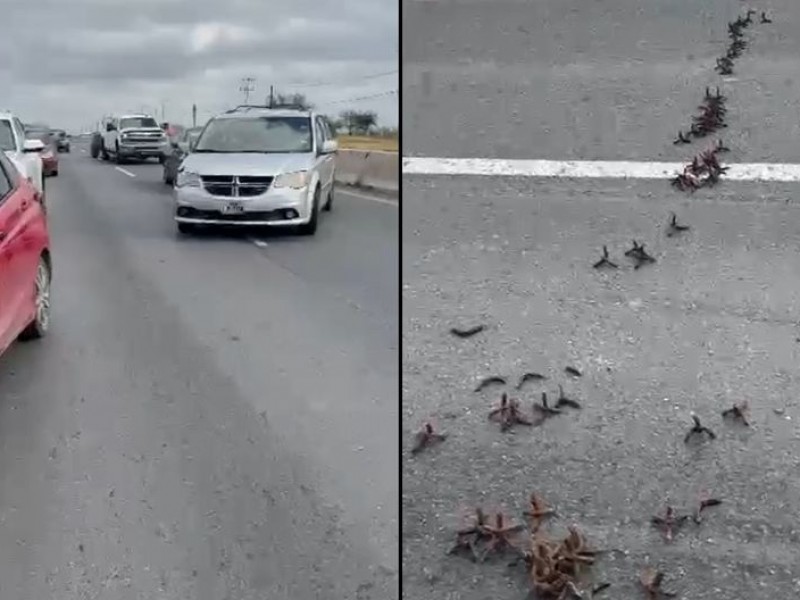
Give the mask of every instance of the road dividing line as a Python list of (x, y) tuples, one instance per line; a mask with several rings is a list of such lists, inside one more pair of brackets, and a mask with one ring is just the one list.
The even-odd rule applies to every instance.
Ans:
[(252, 237), (250, 241), (258, 247), (260, 248), (264, 248), (268, 247), (268, 243), (260, 239), (253, 239)]
[(400, 205), (397, 201), (389, 199), (382, 198), (375, 196), (354, 192), (348, 189), (339, 189), (340, 193), (361, 199), (371, 201), (382, 204), (397, 208)]
[[(415, 157), (404, 157), (402, 163), (402, 175), (465, 175), (499, 177), (554, 178), (623, 179), (663, 179), (670, 178), (685, 169), (686, 163), (612, 161), (572, 161), (483, 159), (478, 158), (466, 159)], [(724, 180), (745, 181), (800, 182), (800, 164), (764, 163), (737, 163), (729, 164), (722, 162), (729, 170), (722, 176)]]
[(115, 169), (120, 172), (130, 177), (136, 177), (136, 174), (133, 173), (125, 169), (118, 166), (116, 166)]

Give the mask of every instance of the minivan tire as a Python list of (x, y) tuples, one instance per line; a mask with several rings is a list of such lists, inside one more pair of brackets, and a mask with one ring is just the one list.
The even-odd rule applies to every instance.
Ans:
[(310, 221), (297, 227), (297, 231), (300, 235), (307, 236), (315, 235), (318, 227), (319, 209), (321, 190), (319, 185), (317, 185), (312, 202)]

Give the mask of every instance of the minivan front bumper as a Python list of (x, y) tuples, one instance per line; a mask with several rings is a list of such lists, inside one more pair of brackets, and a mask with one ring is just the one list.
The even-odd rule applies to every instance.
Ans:
[[(302, 225), (308, 223), (311, 217), (311, 207), (309, 188), (297, 189), (284, 188), (276, 189), (271, 186), (269, 190), (260, 196), (246, 197), (213, 196), (200, 187), (175, 187), (175, 222), (193, 224), (268, 227), (288, 227)], [(234, 202), (241, 208), (240, 212), (226, 213), (226, 208)]]

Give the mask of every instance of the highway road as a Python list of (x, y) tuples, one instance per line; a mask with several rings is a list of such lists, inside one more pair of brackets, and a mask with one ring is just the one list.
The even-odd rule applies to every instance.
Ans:
[[(501, 509), (518, 524), (534, 490), (558, 511), (544, 529), (556, 536), (575, 523), (595, 548), (605, 550), (585, 581), (612, 583), (598, 598), (645, 598), (637, 577), (647, 565), (666, 572), (665, 587), (680, 598), (742, 600), (797, 597), (800, 591), (798, 452), (800, 409), (800, 270), (797, 265), (800, 223), (797, 185), (724, 182), (690, 197), (671, 189), (666, 181), (513, 178), (406, 176), (403, 188), (403, 594), (406, 599), (512, 600), (524, 598), (529, 586), (523, 569), (508, 569), (502, 559), (481, 566), (446, 554), (471, 509)], [(798, 78), (787, 66), (797, 62), (800, 49), (791, 33), (800, 21), (800, 5), (783, 0), (764, 5), (776, 23), (752, 30), (751, 45), (729, 81), (713, 73), (714, 59), (726, 45), (725, 28), (743, 4), (718, 0), (707, 3), (606, 0), (593, 2), (442, 0), (404, 3), (404, 155), (421, 157), (687, 161), (700, 145), (676, 147), (671, 144), (681, 124), (688, 124), (706, 84), (719, 84), (730, 99), (725, 162), (798, 161)], [(521, 427), (506, 435), (486, 418), (503, 389), (520, 399), (527, 415), (543, 390), (557, 398), (558, 385), (584, 405), (533, 429)], [(681, 511), (693, 511), (702, 494), (718, 496), (724, 503), (704, 513), (703, 524), (684, 527), (672, 543), (665, 543), (649, 520), (668, 503)], [(430, 419), (449, 436), (445, 442), (414, 457), (408, 453), (413, 432)], [(624, 253), (634, 238), (644, 242), (658, 261), (637, 271)], [(716, 439), (683, 444), (693, 411), (716, 432)], [(751, 427), (722, 421), (721, 411), (749, 400)], [(464, 341), (448, 334), (449, 327), (486, 324), (486, 331)], [(692, 229), (679, 237), (664, 235), (670, 210)], [(477, 381), (489, 375), (506, 375), (509, 385), (475, 393)], [(518, 377), (528, 370), (545, 374), (549, 380), (513, 390)], [(606, 243), (619, 270), (593, 270)], [(567, 364), (580, 368), (582, 378), (566, 376)]]
[(161, 168), (156, 163), (116, 166), (91, 159), (77, 143), (70, 155), (61, 155), (60, 177), (47, 180), (55, 271), (53, 327), (45, 341), (15, 346), (0, 362), (0, 596), (4, 598), (142, 598), (199, 599), (398, 598), (398, 208), (389, 200), (339, 190), (334, 211), (325, 215), (316, 237), (304, 239), (272, 234), (177, 236), (171, 219), (170, 190), (160, 182)]

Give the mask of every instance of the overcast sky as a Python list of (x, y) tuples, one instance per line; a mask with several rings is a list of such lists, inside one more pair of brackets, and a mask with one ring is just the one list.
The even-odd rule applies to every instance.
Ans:
[(49, 0), (0, 0), (3, 25), (0, 45), (0, 110), (12, 110), (25, 121), (43, 121), (54, 127), (83, 128), (107, 114), (147, 110), (161, 119), (162, 105), (168, 121), (190, 124), (192, 102), (198, 105), (198, 121), (244, 100), (240, 87), (242, 77), (256, 78), (250, 103), (263, 103), (272, 83), (278, 92), (304, 92), (319, 110), (334, 116), (348, 108), (377, 111), (380, 125), (398, 124), (398, 0)]

